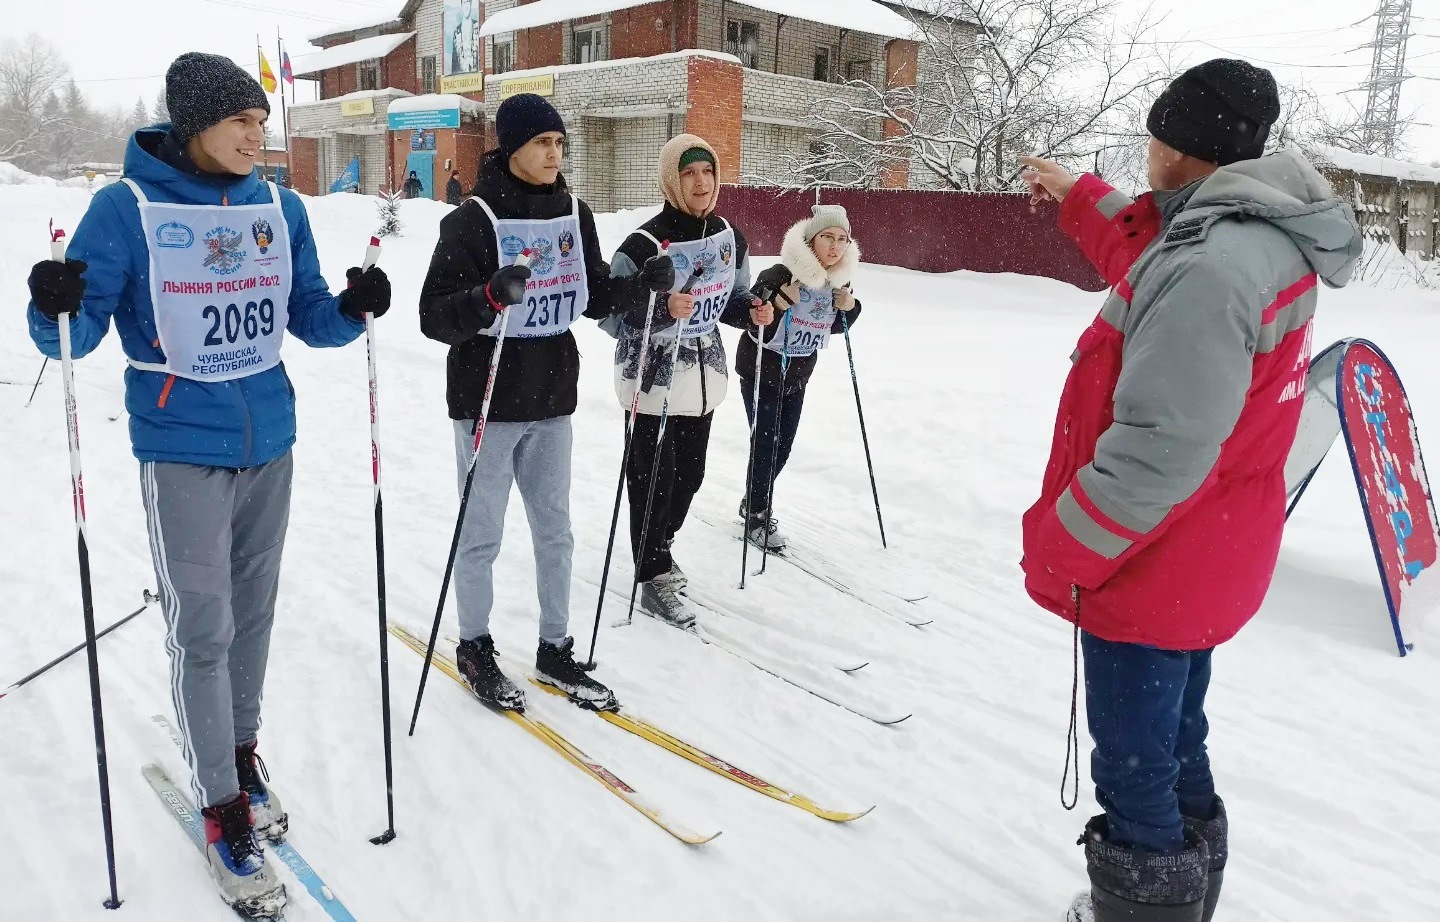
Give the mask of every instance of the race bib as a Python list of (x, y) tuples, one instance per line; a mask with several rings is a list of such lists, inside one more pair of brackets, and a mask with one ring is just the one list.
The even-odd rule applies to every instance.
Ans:
[(792, 358), (809, 356), (826, 347), (835, 321), (836, 312), (833, 303), (833, 291), (829, 289), (817, 289), (801, 288), (799, 300), (786, 314), (777, 313), (777, 320), (781, 325), (781, 333), (765, 344), (765, 348)]
[[(677, 292), (689, 285), (691, 294), (695, 297), (694, 312), (684, 324), (679, 326), (679, 335), (684, 339), (695, 339), (714, 332), (734, 289), (738, 260), (733, 229), (725, 222), (722, 232), (694, 241), (670, 244), (668, 252), (674, 264), (676, 280), (670, 291)], [(675, 337), (677, 325), (652, 333), (652, 340), (664, 341)]]
[(240, 206), (203, 206), (150, 202), (136, 182), (124, 180), (136, 195), (149, 251), (151, 297), (159, 347), (165, 356), (164, 363), (129, 363), (135, 367), (199, 381), (227, 381), (259, 373), (278, 365), (287, 321), (293, 274), (289, 238), (277, 188), (271, 183), (272, 203)]
[(531, 252), (529, 266), (531, 273), (523, 302), (506, 308), (484, 335), (498, 336), (502, 322), (506, 324), (506, 336), (533, 338), (555, 336), (565, 332), (588, 307), (588, 281), (582, 242), (578, 198), (572, 196), (572, 214), (547, 220), (498, 219), (488, 205), (478, 197), (474, 199), (486, 213), (495, 229), (501, 266), (512, 265), (525, 249)]

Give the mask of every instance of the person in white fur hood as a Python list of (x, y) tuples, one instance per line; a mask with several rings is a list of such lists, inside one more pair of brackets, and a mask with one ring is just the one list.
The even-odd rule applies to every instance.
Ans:
[(819, 350), (825, 348), (832, 333), (842, 333), (857, 321), (861, 306), (852, 293), (851, 282), (861, 257), (845, 208), (837, 205), (814, 205), (810, 217), (792, 226), (783, 240), (780, 262), (759, 274), (754, 290), (757, 297), (775, 306), (775, 322), (762, 328), (752, 324), (741, 338), (736, 363), (747, 414), (753, 429), (751, 471), (740, 513), (745, 518), (747, 538), (757, 546), (779, 551), (787, 542), (773, 515), (774, 482), (785, 466), (798, 431), (807, 386), (818, 359)]

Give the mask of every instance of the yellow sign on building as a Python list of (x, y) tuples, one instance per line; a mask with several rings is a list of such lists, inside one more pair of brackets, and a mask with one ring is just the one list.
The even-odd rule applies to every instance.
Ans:
[(533, 94), (546, 97), (553, 96), (555, 79), (553, 74), (544, 75), (506, 80), (501, 80), (499, 98), (505, 99), (518, 94)]
[(357, 99), (341, 101), (341, 114), (346, 117), (359, 116), (373, 116), (375, 111), (373, 96)]
[(484, 73), (472, 73), (441, 77), (440, 89), (442, 93), (458, 94), (477, 93), (483, 92), (484, 80)]

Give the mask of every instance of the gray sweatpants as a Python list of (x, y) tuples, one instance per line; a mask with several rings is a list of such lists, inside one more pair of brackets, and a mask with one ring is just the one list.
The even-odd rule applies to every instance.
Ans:
[(167, 630), (166, 647), (170, 660), (172, 698), (198, 804), (220, 804), (238, 795), (234, 747), (257, 737), (284, 538), (288, 523), (293, 463), (290, 453), (263, 466), (243, 470), (161, 462), (142, 462), (141, 476), (152, 557)]
[[(571, 419), (567, 416), (536, 422), (489, 422), (485, 429), (455, 563), (455, 580), (461, 638), (472, 639), (489, 634), (489, 621), (493, 603), (493, 564), (500, 550), (512, 481), (519, 487), (532, 534), (540, 612), (539, 637), (555, 645), (564, 641), (568, 631), (571, 572), (574, 545), (569, 515), (572, 439)], [(459, 489), (463, 491), (470, 459), (475, 424), (470, 421), (454, 421), (454, 427)]]

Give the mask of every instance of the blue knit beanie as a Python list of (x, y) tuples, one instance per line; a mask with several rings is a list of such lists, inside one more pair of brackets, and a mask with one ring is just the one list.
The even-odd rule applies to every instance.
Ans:
[(518, 94), (508, 98), (502, 102), (495, 117), (495, 122), (500, 151), (507, 158), (515, 154), (520, 148), (539, 135), (550, 132), (565, 134), (566, 130), (563, 120), (559, 113), (546, 99), (534, 94)]

